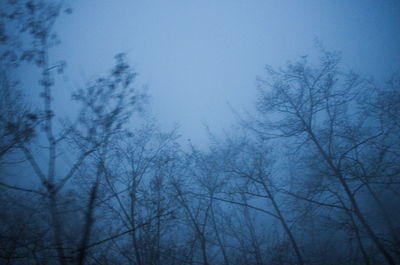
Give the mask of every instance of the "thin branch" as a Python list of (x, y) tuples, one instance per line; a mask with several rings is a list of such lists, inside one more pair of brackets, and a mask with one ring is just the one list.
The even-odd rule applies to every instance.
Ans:
[(321, 202), (308, 198), (302, 196), (285, 190), (280, 190), (284, 193), (292, 196), (298, 199), (304, 200), (309, 202), (315, 204), (326, 207), (336, 208), (347, 211), (352, 212), (354, 211), (343, 206)]
[(36, 161), (31, 152), (26, 146), (22, 145), (18, 146), (21, 148), (27, 159), (31, 165), (36, 174), (40, 179), (43, 182), (41, 183), (46, 183), (46, 177), (42, 170), (40, 168)]
[(230, 203), (250, 208), (267, 214), (274, 217), (278, 219), (280, 219), (281, 218), (277, 215), (267, 210), (254, 206), (245, 203), (229, 200), (217, 197), (212, 197), (208, 195), (204, 194), (197, 194), (197, 195), (211, 198), (217, 200)]
[(173, 212), (169, 212), (167, 213), (162, 215), (158, 215), (151, 218), (146, 222), (139, 225), (132, 229), (130, 229), (112, 236), (101, 240), (91, 244), (85, 246), (74, 251), (75, 252), (80, 252), (84, 247), (84, 249), (88, 249), (93, 247), (104, 243), (122, 236), (124, 235), (132, 232), (139, 228), (143, 227), (150, 224), (153, 219), (159, 218), (165, 216), (169, 215)]
[(35, 190), (31, 189), (24, 188), (13, 185), (11, 185), (0, 182), (0, 186), (1, 186), (11, 189), (27, 192), (32, 193), (38, 194), (42, 196), (45, 196), (45, 193)]
[(75, 172), (76, 172), (87, 156), (94, 152), (95, 150), (95, 148), (93, 148), (81, 154), (81, 156), (80, 156), (72, 167), (67, 174), (60, 182), (57, 186), (56, 189), (56, 191), (58, 191), (67, 183), (69, 179), (73, 177)]

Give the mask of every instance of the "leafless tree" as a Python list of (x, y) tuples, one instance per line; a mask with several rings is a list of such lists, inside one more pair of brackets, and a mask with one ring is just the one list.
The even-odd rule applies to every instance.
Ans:
[[(109, 75), (91, 82), (84, 88), (80, 89), (74, 94), (73, 98), (81, 109), (75, 122), (70, 122), (66, 120), (61, 124), (56, 122), (57, 112), (53, 105), (55, 81), (54, 74), (63, 70), (64, 64), (59, 62), (52, 63), (49, 57), (49, 51), (57, 42), (57, 35), (52, 31), (56, 19), (65, 7), (63, 2), (30, 1), (24, 2), (9, 2), (6, 11), (2, 16), (10, 20), (21, 34), (25, 34), (28, 43), (20, 50), (20, 60), (31, 62), (40, 72), (39, 80), (40, 94), (43, 104), (39, 111), (43, 134), (38, 134), (39, 142), (34, 144), (28, 141), (33, 135), (33, 128), (38, 118), (35, 114), (27, 113), (21, 113), (27, 122), (22, 121), (18, 123), (8, 119), (4, 137), (12, 134), (13, 141), (6, 139), (8, 144), (17, 147), (30, 165), (33, 173), (37, 178), (38, 188), (27, 189), (21, 187), (3, 184), (11, 189), (35, 193), (45, 198), (50, 215), (49, 224), (52, 231), (54, 246), (59, 264), (67, 265), (66, 242), (63, 220), (60, 207), (62, 191), (76, 174), (85, 161), (90, 159), (94, 161), (104, 153), (112, 137), (124, 130), (124, 126), (135, 111), (139, 110), (143, 103), (144, 95), (136, 90), (132, 85), (136, 75), (127, 63), (123, 54), (116, 55), (116, 64)], [(91, 189), (86, 215), (78, 263), (83, 265), (85, 257), (85, 249), (81, 247), (88, 242), (93, 221), (93, 206), (96, 199), (99, 180), (103, 174), (101, 164), (98, 162), (96, 177)], [(69, 167), (62, 163), (62, 155), (65, 151), (71, 154), (73, 161)], [(8, 86), (7, 79), (2, 78), (3, 87)], [(13, 103), (8, 96), (5, 102), (9, 104)], [(11, 147), (4, 146), (4, 151), (8, 151)], [(13, 112), (9, 109), (16, 117), (20, 112)]]
[(306, 57), (296, 63), (289, 63), (287, 68), (276, 71), (271, 68), (267, 67), (268, 79), (259, 79), (260, 89), (260, 97), (257, 105), (260, 117), (252, 128), (265, 138), (281, 137), (290, 140), (295, 151), (306, 148), (308, 152), (312, 153), (319, 162), (319, 169), (326, 177), (334, 180), (338, 185), (332, 186), (334, 192), (340, 195), (345, 205), (344, 209), (353, 213), (362, 228), (380, 252), (388, 264), (395, 264), (396, 262), (386, 243), (379, 236), (364, 211), (358, 194), (359, 186), (364, 184), (361, 177), (355, 177), (350, 172), (354, 167), (354, 158), (356, 152), (380, 137), (382, 132), (374, 130), (369, 130), (370, 125), (365, 123), (362, 116), (358, 115), (359, 109), (357, 100), (362, 92), (366, 93), (368, 89), (366, 82), (354, 73), (340, 73), (338, 66), (340, 60), (338, 54), (324, 52), (320, 61), (320, 65), (314, 68), (309, 65)]

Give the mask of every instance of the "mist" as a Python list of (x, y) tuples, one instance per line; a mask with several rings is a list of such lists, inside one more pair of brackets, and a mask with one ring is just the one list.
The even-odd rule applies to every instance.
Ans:
[(0, 264), (130, 264), (140, 265), (181, 264), (228, 265), (299, 264), (400, 264), (399, 166), (400, 92), (400, 3), (396, 1), (245, 1), (237, 0), (205, 1), (173, 1), (11, 0), (0, 3), (0, 87), (0, 191), (2, 212), (0, 216)]

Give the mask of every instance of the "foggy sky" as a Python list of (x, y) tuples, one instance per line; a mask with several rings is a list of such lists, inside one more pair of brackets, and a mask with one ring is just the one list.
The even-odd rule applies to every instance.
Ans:
[(178, 122), (181, 126), (180, 131), (186, 141), (189, 137), (194, 143), (201, 144), (207, 139), (203, 124), (207, 123), (212, 131), (219, 132), (234, 122), (234, 117), (229, 104), (239, 111), (252, 110), (256, 97), (255, 77), (263, 74), (263, 69), (266, 64), (276, 67), (282, 66), (289, 60), (296, 60), (300, 55), (315, 54), (315, 39), (320, 40), (328, 50), (340, 51), (343, 55), (343, 67), (367, 75), (373, 75), (379, 79), (386, 79), (395, 71), (400, 71), (400, 1), (375, 1), (371, 0), (349, 1), (330, 1), (326, 0), (300, 1), (237, 0), (141, 0), (75, 0), (70, 2), (74, 12), (70, 15), (60, 17), (55, 28), (62, 42), (50, 52), (54, 59), (66, 59), (68, 67), (63, 78), (65, 83), (59, 93), (69, 93), (78, 85), (97, 75), (105, 73), (114, 63), (113, 56), (124, 51), (139, 75), (138, 86), (148, 85), (151, 102), (151, 112), (166, 130)]

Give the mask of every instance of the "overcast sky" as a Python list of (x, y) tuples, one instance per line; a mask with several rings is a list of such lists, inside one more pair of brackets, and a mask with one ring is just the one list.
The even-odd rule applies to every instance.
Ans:
[(151, 111), (165, 128), (171, 128), (175, 122), (180, 124), (182, 137), (198, 144), (204, 143), (206, 136), (203, 124), (208, 123), (212, 131), (219, 132), (234, 122), (234, 116), (228, 105), (240, 111), (244, 109), (252, 110), (256, 97), (255, 76), (263, 74), (263, 68), (267, 64), (277, 67), (282, 66), (289, 60), (296, 60), (300, 55), (315, 54), (315, 40), (319, 39), (328, 50), (342, 51), (343, 57), (343, 67), (367, 75), (373, 75), (379, 79), (388, 78), (392, 72), (400, 71), (400, 1), (396, 0), (328, 0), (287, 1), (249, 0), (75, 0), (70, 2), (74, 11), (71, 15), (61, 17), (55, 26), (62, 43), (52, 51), (53, 59), (66, 59), (68, 67), (65, 75), (67, 84), (72, 90), (76, 84), (81, 84), (93, 76), (105, 73), (114, 63), (114, 55), (120, 52), (126, 52), (130, 62), (140, 74), (138, 84), (148, 86), (151, 97)]

